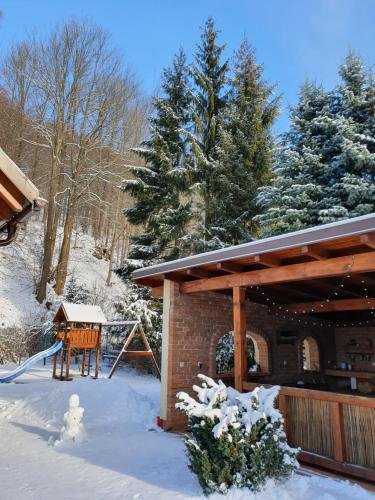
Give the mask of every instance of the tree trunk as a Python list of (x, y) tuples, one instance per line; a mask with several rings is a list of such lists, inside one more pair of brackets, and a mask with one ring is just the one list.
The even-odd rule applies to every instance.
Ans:
[(111, 286), (112, 269), (114, 257), (115, 247), (117, 239), (117, 224), (115, 221), (114, 227), (112, 240), (109, 252), (110, 252), (109, 261), (108, 273), (107, 275), (106, 284), (107, 286)]
[(41, 277), (38, 285), (37, 298), (38, 302), (41, 303), (46, 299), (46, 294), (47, 284), (51, 269), (56, 237), (56, 226), (55, 222), (56, 210), (55, 196), (57, 191), (58, 181), (58, 159), (56, 154), (53, 154), (51, 164), (51, 175), (49, 193), (49, 201), (47, 213), (47, 224), (44, 241), (44, 251)]
[(67, 210), (64, 228), (64, 233), (63, 240), (59, 256), (58, 264), (56, 274), (56, 280), (55, 293), (58, 295), (62, 295), (64, 291), (65, 284), (67, 276), (68, 265), (71, 245), (71, 241), (75, 218), (75, 214), (76, 204), (71, 194), (69, 197)]

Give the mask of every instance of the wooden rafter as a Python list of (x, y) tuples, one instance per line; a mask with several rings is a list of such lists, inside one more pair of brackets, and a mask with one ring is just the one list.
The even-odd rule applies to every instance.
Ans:
[(301, 253), (302, 255), (306, 255), (316, 260), (323, 260), (327, 258), (328, 258), (329, 254), (327, 250), (314, 248), (314, 247), (306, 245), (305, 245), (301, 247)]
[(180, 289), (181, 293), (193, 293), (205, 291), (211, 291), (235, 287), (238, 286), (245, 287), (257, 285), (265, 285), (275, 283), (283, 283), (333, 277), (344, 276), (349, 273), (353, 274), (371, 272), (375, 272), (375, 256), (373, 252), (367, 252), (365, 253), (333, 258), (322, 261), (315, 261), (289, 265), (274, 268), (251, 271), (206, 279), (197, 280), (180, 284)]
[(375, 233), (370, 233), (368, 234), (363, 234), (360, 239), (362, 244), (363, 244), (369, 247), (370, 248), (375, 249)]
[(164, 287), (162, 284), (161, 286), (153, 287), (152, 290), (152, 296), (156, 298), (164, 297), (163, 296)]
[(367, 310), (375, 308), (375, 298), (360, 298), (356, 299), (348, 299), (325, 301), (319, 301), (289, 304), (281, 306), (274, 306), (270, 307), (270, 311), (296, 313), (302, 314), (317, 313), (339, 312), (344, 311), (352, 311)]
[(209, 271), (202, 269), (195, 268), (191, 268), (186, 270), (186, 274), (189, 276), (191, 276), (199, 278), (208, 278), (212, 275), (211, 274)]
[(14, 212), (18, 212), (22, 211), (22, 206), (10, 192), (6, 189), (4, 185), (0, 184), (0, 197), (6, 204), (10, 209), (10, 210)]
[(280, 260), (272, 256), (262, 254), (260, 255), (255, 255), (254, 258), (254, 263), (262, 265), (272, 268), (277, 267), (280, 265)]
[(239, 273), (244, 271), (244, 267), (239, 264), (233, 262), (227, 261), (226, 261), (216, 264), (216, 266), (217, 270), (226, 272), (232, 274)]

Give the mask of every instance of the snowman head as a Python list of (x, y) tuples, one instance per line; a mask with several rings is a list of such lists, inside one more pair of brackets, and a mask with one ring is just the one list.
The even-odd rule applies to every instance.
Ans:
[(75, 408), (79, 407), (79, 396), (76, 394), (74, 394), (70, 396), (69, 401), (69, 408)]

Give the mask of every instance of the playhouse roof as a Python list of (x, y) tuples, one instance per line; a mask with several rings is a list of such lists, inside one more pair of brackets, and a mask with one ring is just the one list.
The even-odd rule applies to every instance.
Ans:
[(102, 324), (107, 322), (103, 312), (99, 306), (82, 304), (75, 304), (63, 302), (60, 306), (55, 316), (54, 321), (62, 320), (64, 319), (69, 322), (86, 323), (91, 323)]

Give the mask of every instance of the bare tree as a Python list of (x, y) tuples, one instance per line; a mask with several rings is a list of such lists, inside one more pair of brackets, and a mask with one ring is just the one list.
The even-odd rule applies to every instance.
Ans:
[[(129, 149), (144, 140), (146, 128), (146, 114), (149, 110), (149, 103), (142, 95), (135, 77), (127, 67), (124, 71), (121, 57), (111, 48), (108, 36), (103, 30), (93, 24), (70, 21), (58, 27), (46, 40), (39, 40), (34, 36), (12, 48), (3, 61), (0, 74), (4, 94), (0, 96), (0, 138), (11, 155), (27, 172), (49, 200), (48, 208), (44, 214), (45, 237), (41, 274), (37, 289), (38, 302), (45, 301), (48, 282), (56, 278), (55, 292), (62, 295), (67, 275), (73, 228), (82, 227), (87, 233), (92, 228), (95, 239), (106, 248), (109, 259), (108, 283), (110, 283), (112, 268), (116, 261), (123, 259), (127, 252), (129, 235), (123, 208), (133, 203), (117, 189), (127, 175), (127, 165), (142, 161)], [(57, 230), (63, 224), (62, 244), (58, 249)], [(51, 267), (57, 250), (59, 254), (56, 270)]]

